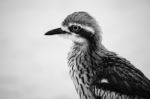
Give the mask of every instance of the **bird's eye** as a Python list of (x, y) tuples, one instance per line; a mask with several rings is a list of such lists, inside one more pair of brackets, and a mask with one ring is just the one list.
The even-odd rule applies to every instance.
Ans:
[(71, 27), (73, 32), (79, 32), (81, 29), (81, 27), (76, 25), (72, 25)]

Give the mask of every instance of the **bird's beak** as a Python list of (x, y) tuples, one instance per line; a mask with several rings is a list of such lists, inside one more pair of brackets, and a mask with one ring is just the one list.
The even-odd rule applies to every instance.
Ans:
[(56, 29), (51, 30), (45, 33), (45, 35), (51, 35), (59, 34), (63, 34), (67, 33), (60, 28), (56, 28)]

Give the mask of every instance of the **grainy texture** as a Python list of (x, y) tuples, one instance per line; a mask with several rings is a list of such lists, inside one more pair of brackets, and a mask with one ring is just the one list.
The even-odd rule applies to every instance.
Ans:
[[(76, 90), (80, 97), (80, 99), (150, 99), (150, 80), (139, 70), (134, 66), (127, 60), (126, 59), (119, 56), (115, 53), (108, 50), (102, 45), (101, 40), (101, 34), (99, 26), (94, 18), (87, 13), (85, 12), (76, 12), (66, 17), (62, 24), (63, 27), (67, 28), (66, 34), (73, 37), (74, 39), (74, 44), (68, 56), (68, 62), (70, 70), (70, 75), (74, 83), (75, 87)], [(80, 27), (83, 25), (93, 29), (95, 33), (92, 33), (84, 28)], [(46, 34), (53, 33), (54, 33), (54, 31), (50, 32)], [(69, 26), (70, 23), (74, 25)], [(63, 33), (65, 33), (65, 30), (63, 30)], [(59, 33), (61, 32), (59, 28)]]
[[(75, 45), (72, 50), (73, 51), (69, 53), (68, 61), (70, 69), (70, 73), (71, 77), (72, 78), (75, 85), (76, 90), (79, 95), (81, 99), (131, 99), (149, 99), (150, 95), (150, 87), (149, 80), (137, 69), (128, 61), (126, 59), (118, 57), (117, 55), (111, 52), (105, 51), (108, 53), (105, 53), (94, 51), (91, 54), (91, 51), (81, 49), (81, 45)], [(108, 82), (101, 82), (102, 78), (108, 80)]]
[[(71, 52), (69, 53), (68, 64), (69, 62), (70, 72), (71, 78), (72, 78), (75, 85), (76, 90), (80, 97), (80, 99), (132, 99), (146, 99), (150, 98), (150, 81), (145, 77), (143, 73), (134, 67), (130, 62), (125, 59), (120, 57), (116, 54), (107, 50), (99, 41), (101, 39), (96, 39), (96, 37), (93, 37), (89, 38), (85, 38), (89, 41), (87, 46), (83, 48), (84, 45), (75, 43), (73, 47)], [(75, 19), (75, 22), (83, 23), (85, 25), (87, 17), (88, 17), (89, 21), (92, 17), (85, 13), (84, 14), (80, 13), (74, 13), (73, 15), (67, 16), (69, 17), (65, 20), (70, 20), (66, 22), (69, 22)], [(107, 80), (107, 82), (101, 82), (102, 78)], [(79, 20), (81, 19), (82, 21)], [(92, 21), (94, 20), (93, 18)], [(95, 20), (94, 23), (95, 25)]]

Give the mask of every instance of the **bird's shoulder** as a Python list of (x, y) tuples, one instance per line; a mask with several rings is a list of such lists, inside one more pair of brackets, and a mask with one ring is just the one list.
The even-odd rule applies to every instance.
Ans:
[(144, 97), (149, 97), (150, 99), (150, 80), (138, 69), (126, 59), (121, 57), (116, 54), (107, 54), (101, 58), (101, 62), (99, 63), (97, 67), (96, 72), (95, 80), (93, 81), (93, 85), (98, 88), (101, 89), (101, 88), (105, 90), (115, 91), (121, 93), (131, 95), (137, 95)]

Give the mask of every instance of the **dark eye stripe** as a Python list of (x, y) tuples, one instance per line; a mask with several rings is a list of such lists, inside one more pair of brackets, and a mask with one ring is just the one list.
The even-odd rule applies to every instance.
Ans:
[(87, 38), (85, 39), (90, 39), (93, 34), (91, 32), (84, 29), (77, 25), (73, 25), (71, 26), (67, 29), (71, 30), (69, 31), (75, 33), (81, 36), (82, 37)]

